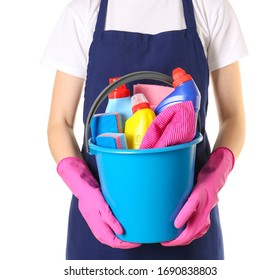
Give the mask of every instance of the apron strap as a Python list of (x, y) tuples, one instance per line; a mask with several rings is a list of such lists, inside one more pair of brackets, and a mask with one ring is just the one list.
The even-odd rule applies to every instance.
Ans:
[(105, 30), (105, 25), (107, 9), (108, 0), (101, 0), (100, 6), (99, 10), (96, 24), (95, 29), (95, 31), (101, 32)]
[(192, 0), (183, 0), (183, 4), (185, 20), (187, 28), (188, 29), (196, 32), (196, 24)]

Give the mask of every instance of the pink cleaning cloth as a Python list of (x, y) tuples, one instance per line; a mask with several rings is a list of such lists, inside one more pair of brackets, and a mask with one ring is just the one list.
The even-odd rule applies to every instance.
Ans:
[(147, 99), (149, 104), (150, 104), (151, 109), (154, 110), (161, 101), (172, 92), (174, 91), (174, 88), (173, 87), (157, 85), (145, 84), (136, 84), (135, 86), (134, 84), (133, 90), (134, 94), (139, 93), (143, 93)]
[(153, 121), (149, 127), (144, 137), (140, 146), (140, 149), (161, 148), (178, 144), (189, 142), (193, 139), (195, 135), (196, 119), (193, 105), (191, 101), (188, 101), (175, 104), (167, 108), (158, 115)]

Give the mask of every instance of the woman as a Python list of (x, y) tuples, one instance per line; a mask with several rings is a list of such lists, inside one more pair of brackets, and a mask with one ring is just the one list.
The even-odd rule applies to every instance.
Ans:
[[(236, 18), (231, 6), (227, 0), (182, 0), (145, 1), (115, 0), (73, 0), (66, 8), (55, 29), (43, 58), (44, 63), (54, 66), (57, 70), (53, 93), (48, 129), (49, 146), (55, 160), (58, 164), (57, 171), (73, 193), (70, 211), (67, 244), (67, 259), (224, 259), (223, 243), (217, 204), (218, 200), (217, 196), (241, 151), (245, 136), (245, 122), (240, 75), (238, 60), (248, 53)], [(197, 147), (196, 166), (197, 181), (194, 190), (175, 220), (175, 226), (179, 228), (188, 225), (176, 240), (159, 244), (138, 244), (120, 241), (115, 234), (121, 234), (123, 229), (111, 212), (100, 191), (95, 161), (86, 153), (84, 148), (80, 151), (73, 130), (76, 111), (85, 82), (84, 105), (84, 123), (95, 97), (107, 86), (109, 77), (122, 76), (132, 72), (145, 70), (161, 72), (171, 76), (172, 69), (180, 66), (191, 74), (201, 93), (201, 104), (200, 113), (203, 142)], [(218, 135), (211, 154), (205, 128), (205, 120), (207, 112), (209, 77), (211, 75), (220, 124)], [(99, 112), (104, 112), (106, 103), (99, 107)]]

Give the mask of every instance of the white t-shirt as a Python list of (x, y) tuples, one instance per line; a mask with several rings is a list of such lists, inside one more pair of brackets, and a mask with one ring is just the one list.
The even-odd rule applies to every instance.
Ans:
[[(52, 34), (42, 58), (42, 63), (69, 74), (85, 79), (88, 59), (88, 53), (90, 45), (92, 41), (98, 13), (101, 0), (72, 0), (65, 8), (60, 17)], [(198, 34), (201, 40), (208, 63), (210, 71), (223, 67), (238, 60), (247, 54), (247, 50), (239, 23), (233, 10), (228, 0), (193, 0), (194, 10)], [(167, 31), (187, 29), (184, 16), (182, 0), (108, 0), (107, 14), (106, 19), (105, 30), (113, 30), (133, 32), (137, 32), (145, 34), (156, 34)]]

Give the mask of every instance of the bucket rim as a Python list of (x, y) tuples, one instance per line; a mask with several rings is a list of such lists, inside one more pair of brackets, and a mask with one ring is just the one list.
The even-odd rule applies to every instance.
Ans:
[(196, 145), (202, 141), (203, 137), (201, 133), (197, 132), (196, 137), (190, 142), (185, 143), (166, 147), (162, 148), (142, 149), (121, 149), (109, 148), (98, 146), (92, 143), (91, 144), (91, 139), (89, 139), (89, 153), (90, 155), (94, 155), (98, 152), (112, 154), (134, 154), (132, 155), (150, 154), (166, 152), (183, 149)]

